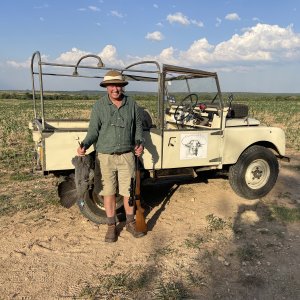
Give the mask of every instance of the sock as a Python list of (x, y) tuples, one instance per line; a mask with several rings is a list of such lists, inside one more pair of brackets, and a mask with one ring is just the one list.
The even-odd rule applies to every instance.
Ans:
[(115, 225), (116, 222), (115, 217), (115, 216), (111, 217), (107, 217), (107, 225)]
[(134, 221), (134, 214), (126, 214), (126, 223), (130, 223)]

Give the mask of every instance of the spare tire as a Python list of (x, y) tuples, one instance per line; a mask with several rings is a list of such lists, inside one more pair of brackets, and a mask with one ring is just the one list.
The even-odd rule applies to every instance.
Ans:
[[(104, 224), (107, 222), (103, 199), (102, 197), (93, 192), (93, 189), (89, 189), (84, 195), (82, 198), (77, 200), (77, 203), (80, 210), (83, 215), (91, 221), (97, 224)], [(116, 201), (117, 217), (120, 222), (124, 216), (120, 213), (123, 207), (123, 199), (124, 198), (119, 195), (116, 196)]]
[(58, 186), (58, 195), (60, 199), (60, 202), (63, 207), (69, 208), (76, 203), (77, 199), (78, 199), (75, 181), (74, 180), (74, 174), (71, 174), (71, 175), (63, 179), (64, 180), (60, 182)]

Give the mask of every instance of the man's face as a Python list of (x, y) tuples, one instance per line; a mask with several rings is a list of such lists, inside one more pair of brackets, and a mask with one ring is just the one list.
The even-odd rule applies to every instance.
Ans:
[(121, 100), (122, 98), (122, 94), (123, 90), (121, 85), (113, 84), (109, 84), (111, 85), (107, 85), (107, 91), (110, 98), (110, 99), (115, 100)]

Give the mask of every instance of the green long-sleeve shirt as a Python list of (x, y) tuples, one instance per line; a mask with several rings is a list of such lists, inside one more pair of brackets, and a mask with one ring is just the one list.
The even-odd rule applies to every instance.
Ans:
[(107, 95), (97, 101), (92, 108), (88, 131), (83, 143), (83, 144), (86, 149), (90, 147), (91, 145), (96, 143), (96, 151), (100, 153), (105, 153), (110, 154), (116, 152), (124, 152), (132, 150), (135, 143), (143, 140), (143, 133), (142, 122), (136, 102), (132, 99), (124, 95), (120, 108), (117, 108), (111, 101)]

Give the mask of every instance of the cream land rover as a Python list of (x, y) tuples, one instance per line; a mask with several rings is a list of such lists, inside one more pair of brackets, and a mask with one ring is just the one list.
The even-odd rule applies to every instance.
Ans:
[[(285, 134), (282, 129), (261, 124), (259, 120), (249, 117), (247, 105), (235, 104), (231, 96), (225, 101), (222, 97), (217, 73), (159, 63), (155, 61), (141, 61), (122, 68), (115, 68), (104, 65), (100, 57), (93, 55), (87, 55), (80, 58), (75, 65), (67, 65), (41, 61), (41, 53), (35, 52), (32, 57), (31, 66), (33, 95), (34, 118), (30, 125), (35, 143), (36, 159), (36, 168), (45, 174), (52, 173), (60, 177), (58, 192), (63, 204), (67, 205), (77, 202), (82, 213), (93, 222), (100, 223), (105, 222), (105, 214), (101, 197), (95, 196), (93, 180), (93, 168), (91, 168), (86, 191), (83, 197), (78, 197), (74, 180), (74, 167), (72, 161), (79, 143), (86, 136), (89, 120), (47, 119), (47, 112), (44, 107), (44, 97), (43, 82), (50, 76), (72, 77), (77, 80), (89, 78), (95, 82), (95, 89), (99, 88), (99, 82), (107, 70), (118, 69), (129, 82), (126, 92), (141, 105), (141, 112), (143, 119), (145, 151), (140, 160), (144, 183), (148, 180), (157, 181), (163, 177), (181, 174), (196, 176), (199, 172), (209, 170), (223, 170), (228, 173), (229, 182), (234, 192), (247, 199), (255, 199), (263, 197), (273, 188), (279, 173), (279, 159), (288, 159), (285, 155)], [(95, 151), (91, 147), (87, 153), (93, 162)], [(39, 81), (39, 99), (38, 101), (36, 87)], [(118, 201), (118, 207), (122, 207), (122, 201)], [(96, 59), (97, 65), (93, 65)]]

